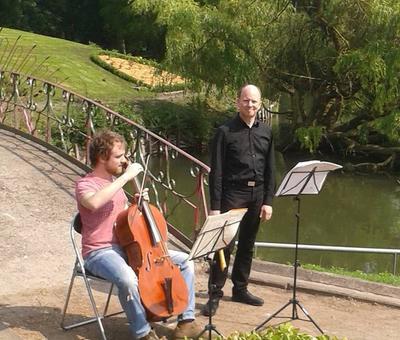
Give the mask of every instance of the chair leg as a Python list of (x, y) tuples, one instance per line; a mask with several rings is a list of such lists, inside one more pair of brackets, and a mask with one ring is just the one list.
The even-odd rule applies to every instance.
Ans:
[(94, 297), (92, 291), (89, 281), (85, 275), (84, 273), (84, 279), (85, 283), (89, 296), (91, 304), (92, 304), (92, 308), (95, 314), (95, 318), (98, 324), (100, 331), (102, 335), (103, 340), (107, 340), (101, 318), (98, 312)]
[(72, 290), (76, 275), (76, 273), (75, 269), (74, 269), (72, 274), (70, 283), (67, 294), (66, 300), (64, 306), (62, 315), (61, 324), (62, 329), (66, 330), (69, 329), (68, 326), (65, 326), (65, 318), (67, 310), (69, 303)]
[[(113, 291), (114, 286), (111, 282), (103, 314), (101, 315), (99, 314), (89, 281), (88, 277), (84, 274), (78, 272), (76, 268), (74, 268), (71, 279), (67, 294), (66, 301), (63, 310), (61, 321), (61, 328), (64, 330), (68, 330), (92, 323), (97, 322), (102, 336), (102, 340), (106, 340), (105, 330), (102, 323), (102, 319), (120, 314), (124, 312), (123, 310), (115, 313), (107, 314)], [(66, 314), (67, 312), (75, 280), (77, 276), (81, 276), (85, 283), (86, 288), (88, 293), (90, 302), (95, 316), (87, 320), (79, 322), (74, 323), (69, 325), (65, 325)]]
[[(91, 287), (88, 281), (87, 277), (83, 277), (85, 284), (89, 297), (95, 317), (81, 322), (74, 323), (69, 325), (65, 325), (65, 320), (66, 314), (70, 299), (75, 279), (77, 275), (74, 269), (72, 276), (65, 303), (61, 322), (61, 326), (63, 330), (68, 330), (92, 323), (97, 322), (102, 336), (102, 340), (107, 340), (104, 329), (101, 319), (102, 319), (98, 312), (93, 294), (92, 295)], [(108, 308), (109, 301), (110, 299), (110, 295), (107, 300), (106, 308)]]
[(104, 317), (108, 316), (107, 315), (107, 313), (108, 309), (112, 294), (114, 285), (115, 284), (111, 283), (107, 299), (103, 314)]

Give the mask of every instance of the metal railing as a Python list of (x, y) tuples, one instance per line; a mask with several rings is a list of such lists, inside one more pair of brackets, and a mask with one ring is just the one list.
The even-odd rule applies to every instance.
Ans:
[[(382, 248), (373, 248), (357, 247), (335, 246), (316, 245), (298, 244), (298, 249), (305, 250), (329, 251), (338, 252), (368, 253), (385, 254), (389, 254), (393, 255), (393, 274), (396, 275), (397, 261), (397, 256), (400, 255), (400, 249)], [(255, 257), (257, 253), (257, 248), (268, 248), (291, 249), (295, 249), (296, 245), (295, 244), (281, 243), (257, 242), (255, 244)]]
[[(187, 246), (191, 245), (191, 240), (174, 225), (172, 216), (179, 215), (180, 223), (191, 227), (193, 231), (201, 226), (207, 213), (207, 204), (205, 194), (205, 185), (209, 167), (183, 150), (144, 127), (99, 103), (51, 82), (13, 72), (2, 70), (0, 65), (0, 127), (21, 134), (48, 147), (62, 156), (72, 161), (87, 171), (89, 167), (88, 143), (97, 129), (108, 128), (121, 134), (126, 138), (128, 156), (131, 160), (144, 165), (148, 162), (148, 185), (153, 203), (164, 213), (171, 233)], [(179, 174), (172, 173), (172, 166), (180, 169)], [(188, 209), (193, 214), (187, 214)], [(186, 213), (179, 214), (180, 210)]]

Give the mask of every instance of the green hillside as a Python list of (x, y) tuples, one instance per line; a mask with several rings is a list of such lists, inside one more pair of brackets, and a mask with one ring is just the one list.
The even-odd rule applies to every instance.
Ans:
[[(92, 99), (96, 99), (106, 103), (116, 103), (123, 99), (127, 100), (151, 95), (149, 91), (136, 91), (133, 84), (122, 79), (101, 68), (90, 60), (90, 55), (100, 50), (97, 46), (85, 45), (69, 41), (12, 29), (3, 28), (0, 33), (0, 69), (13, 70), (40, 78), (52, 81)], [(33, 45), (36, 45), (25, 64), (24, 59), (29, 53)], [(12, 48), (16, 42), (16, 49)]]

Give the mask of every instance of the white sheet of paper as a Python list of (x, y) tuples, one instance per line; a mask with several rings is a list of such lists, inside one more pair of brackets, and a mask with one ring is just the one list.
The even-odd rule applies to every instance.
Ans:
[(217, 215), (209, 215), (203, 225), (196, 239), (189, 255), (189, 260), (192, 259), (202, 257), (226, 247), (236, 235), (240, 223), (247, 209), (233, 209), (227, 212)]
[[(318, 194), (322, 187), (326, 178), (327, 174), (331, 171), (342, 168), (342, 166), (334, 163), (316, 160), (299, 162), (286, 175), (282, 181), (275, 195), (275, 196), (298, 195), (301, 190), (301, 194)], [(307, 183), (305, 187), (304, 186), (310, 174), (314, 169), (314, 173)]]

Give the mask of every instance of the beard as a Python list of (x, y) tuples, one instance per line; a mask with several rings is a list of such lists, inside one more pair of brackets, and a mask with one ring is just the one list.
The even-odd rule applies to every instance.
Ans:
[(125, 169), (123, 165), (111, 166), (107, 165), (106, 167), (106, 171), (113, 176), (117, 176), (121, 175), (124, 171)]

